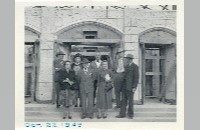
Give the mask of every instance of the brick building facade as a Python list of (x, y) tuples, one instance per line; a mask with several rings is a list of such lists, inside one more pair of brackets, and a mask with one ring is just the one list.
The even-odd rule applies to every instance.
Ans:
[[(25, 60), (29, 56), (33, 60), (26, 60), (25, 73), (26, 82), (25, 87), (25, 95), (31, 95), (32, 99), (38, 102), (51, 102), (52, 98), (53, 84), (53, 61), (55, 57), (55, 53), (61, 50), (66, 54), (64, 58), (66, 59), (73, 58), (74, 53), (72, 47), (79, 47), (84, 46), (101, 48), (102, 47), (106, 47), (108, 51), (101, 53), (109, 57), (112, 63), (116, 60), (115, 57), (118, 48), (122, 48), (125, 52), (125, 54), (131, 53), (135, 57), (134, 62), (139, 66), (140, 76), (138, 87), (134, 97), (134, 99), (137, 104), (144, 104), (146, 97), (159, 97), (161, 94), (167, 100), (176, 100), (176, 6), (157, 5), (155, 6), (97, 6), (72, 6), (40, 7), (38, 6), (25, 8), (25, 47), (32, 51), (26, 51)], [(93, 48), (93, 52), (82, 53), (90, 56), (96, 53)]]

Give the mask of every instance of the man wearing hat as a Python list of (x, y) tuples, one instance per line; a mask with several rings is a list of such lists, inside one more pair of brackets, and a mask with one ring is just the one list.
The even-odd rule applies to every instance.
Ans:
[(117, 65), (113, 68), (115, 68), (114, 79), (115, 94), (116, 104), (116, 108), (120, 108), (122, 97), (122, 88), (123, 84), (124, 70), (124, 66), (123, 61), (124, 53), (123, 49), (119, 48), (116, 54), (116, 64), (114, 65)]
[[(82, 55), (78, 53), (74, 56), (74, 62), (72, 64), (72, 68), (75, 72), (77, 78), (77, 74), (80, 69), (82, 69), (81, 59)], [(78, 99), (80, 99), (79, 102), (80, 100), (79, 104), (80, 103), (79, 107), (80, 106), (81, 108), (81, 104), (80, 94), (80, 92), (78, 88), (76, 91), (75, 89), (75, 94), (76, 96), (74, 102), (76, 108), (78, 106)], [(77, 87), (79, 88), (79, 86)]]
[(96, 94), (97, 86), (98, 82), (97, 84), (98, 80), (97, 82), (97, 76), (101, 67), (102, 67), (102, 63), (101, 56), (99, 52), (97, 52), (95, 56), (95, 60), (91, 62), (90, 66), (95, 72), (94, 76), (95, 74), (94, 86), (94, 90), (93, 94), (94, 92), (93, 97), (94, 95), (93, 102), (94, 106), (96, 103)]
[(139, 73), (138, 66), (134, 63), (133, 62), (133, 58), (134, 58), (132, 54), (127, 54), (124, 58), (125, 71), (124, 74), (124, 84), (122, 88), (122, 103), (120, 108), (120, 112), (118, 116), (115, 117), (120, 118), (124, 118), (126, 115), (126, 110), (127, 102), (129, 103), (128, 106), (128, 118), (131, 119), (132, 119), (134, 115), (133, 110), (133, 97), (136, 90), (139, 78)]
[(56, 52), (56, 59), (54, 61), (54, 86), (53, 90), (54, 88), (53, 93), (53, 103), (57, 102), (56, 103), (56, 107), (59, 108), (60, 106), (59, 102), (59, 98), (60, 86), (58, 82), (58, 73), (63, 67), (63, 59), (65, 54), (61, 51), (60, 50), (57, 54)]
[(80, 88), (79, 87), (80, 92), (82, 107), (82, 113), (81, 118), (83, 119), (87, 117), (88, 116), (91, 120), (93, 117), (93, 93), (94, 89), (93, 85), (95, 76), (94, 70), (89, 67), (90, 66), (90, 62), (85, 58), (82, 63), (83, 64), (83, 68), (79, 70), (78, 75), (78, 84)]

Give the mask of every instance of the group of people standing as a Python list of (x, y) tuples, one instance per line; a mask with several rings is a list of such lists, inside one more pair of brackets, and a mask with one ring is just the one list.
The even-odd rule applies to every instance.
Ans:
[(133, 54), (129, 54), (124, 57), (122, 56), (118, 58), (118, 64), (117, 62), (118, 67), (115, 69), (109, 69), (108, 61), (104, 60), (102, 62), (100, 54), (95, 55), (95, 60), (91, 62), (87, 59), (82, 57), (79, 53), (75, 55), (74, 61), (73, 62), (69, 60), (63, 61), (64, 53), (59, 51), (56, 55), (56, 59), (54, 62), (55, 73), (54, 80), (55, 81), (54, 88), (53, 99), (56, 103), (58, 109), (61, 105), (63, 109), (63, 119), (67, 118), (72, 120), (72, 114), (71, 112), (73, 107), (81, 107), (81, 119), (87, 118), (94, 119), (94, 108), (97, 108), (97, 119), (103, 118), (107, 118), (108, 113), (108, 109), (112, 109), (112, 91), (113, 87), (115, 88), (116, 104), (116, 108), (120, 108), (120, 113), (115, 117), (122, 118), (126, 117), (126, 111), (127, 101), (129, 102), (128, 115), (129, 118), (133, 118), (133, 95), (137, 87), (139, 75), (138, 69), (137, 65), (132, 62), (133, 58)]

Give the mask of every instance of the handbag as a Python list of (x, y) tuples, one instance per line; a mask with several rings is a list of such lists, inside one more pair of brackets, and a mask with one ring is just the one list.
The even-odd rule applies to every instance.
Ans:
[(112, 90), (113, 86), (113, 84), (111, 83), (107, 83), (106, 88), (105, 86), (105, 91), (108, 92)]

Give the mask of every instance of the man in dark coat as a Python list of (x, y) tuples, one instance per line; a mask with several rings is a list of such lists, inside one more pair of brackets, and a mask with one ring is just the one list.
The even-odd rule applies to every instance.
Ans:
[(131, 119), (132, 119), (134, 115), (133, 110), (133, 101), (134, 94), (136, 90), (139, 78), (139, 74), (138, 67), (132, 60), (133, 60), (133, 55), (131, 54), (126, 54), (128, 55), (124, 57), (125, 72), (124, 73), (124, 85), (122, 89), (122, 104), (120, 108), (120, 114), (117, 116), (115, 117), (120, 118), (124, 118), (126, 116), (126, 112), (127, 102), (129, 102), (128, 107), (128, 118)]
[(94, 95), (93, 102), (94, 106), (96, 103), (95, 104), (96, 100), (95, 102), (96, 96), (97, 82), (97, 77), (99, 70), (102, 66), (102, 63), (101, 56), (97, 51), (96, 57), (95, 55), (95, 60), (91, 62), (90, 67), (90, 68), (94, 70), (95, 74), (94, 75), (95, 80), (94, 81), (94, 88), (93, 97)]
[(88, 60), (87, 59), (83, 59), (83, 68), (79, 70), (78, 75), (78, 84), (80, 88), (79, 87), (81, 97), (82, 109), (82, 113), (81, 118), (83, 119), (87, 117), (87, 116), (92, 119), (93, 117), (93, 111), (94, 113), (93, 106), (93, 93), (94, 89), (93, 85), (94, 81), (94, 73), (93, 68), (92, 70), (89, 66), (90, 64)]
[(53, 103), (57, 102), (56, 103), (56, 107), (59, 108), (60, 106), (59, 102), (59, 98), (60, 86), (58, 82), (58, 71), (62, 69), (64, 67), (63, 64), (63, 59), (65, 54), (61, 51), (56, 54), (56, 59), (54, 61), (54, 85), (53, 92), (53, 96), (52, 100), (53, 98)]

